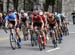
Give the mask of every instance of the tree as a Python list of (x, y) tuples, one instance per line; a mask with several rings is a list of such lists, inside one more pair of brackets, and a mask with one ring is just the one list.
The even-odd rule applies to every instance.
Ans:
[(52, 12), (54, 12), (54, 7), (56, 0), (45, 0), (46, 4), (45, 2), (45, 9), (46, 7), (45, 11), (47, 11), (50, 4), (52, 7)]
[(0, 12), (4, 11), (3, 10), (3, 1), (0, 0)]
[(17, 12), (18, 9), (18, 0), (13, 0), (14, 8)]
[(7, 0), (7, 12), (8, 12), (10, 0)]
[(27, 1), (24, 0), (24, 11), (25, 9), (25, 2)]
[(54, 12), (54, 7), (56, 0), (52, 0), (52, 12)]
[(24, 0), (24, 10), (27, 11), (32, 11), (33, 9), (33, 0)]

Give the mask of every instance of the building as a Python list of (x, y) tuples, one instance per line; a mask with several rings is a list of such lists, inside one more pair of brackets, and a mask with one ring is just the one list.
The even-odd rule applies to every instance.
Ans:
[(71, 19), (72, 21), (72, 14), (75, 9), (75, 0), (62, 0), (62, 13), (64, 13), (70, 21)]

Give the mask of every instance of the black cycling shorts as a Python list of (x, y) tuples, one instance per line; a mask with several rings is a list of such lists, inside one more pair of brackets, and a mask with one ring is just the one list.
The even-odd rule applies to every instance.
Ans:
[(34, 28), (35, 26), (40, 27), (42, 26), (42, 22), (34, 22), (33, 24)]
[(54, 28), (55, 24), (49, 24), (50, 28)]
[(15, 21), (9, 21), (9, 23), (11, 23), (14, 27), (15, 25)]

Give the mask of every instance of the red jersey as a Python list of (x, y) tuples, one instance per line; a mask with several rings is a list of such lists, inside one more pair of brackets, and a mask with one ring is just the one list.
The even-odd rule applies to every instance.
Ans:
[(44, 23), (46, 23), (45, 16), (43, 14), (41, 17)]
[(41, 22), (42, 19), (41, 18), (39, 15), (34, 16), (33, 14), (32, 18), (32, 22), (36, 21)]

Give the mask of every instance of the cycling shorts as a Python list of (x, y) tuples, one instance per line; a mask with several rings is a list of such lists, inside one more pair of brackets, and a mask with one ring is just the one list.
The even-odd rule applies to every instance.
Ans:
[(54, 28), (55, 24), (49, 24), (50, 28)]
[(9, 23), (10, 23), (14, 26), (15, 25), (15, 21), (9, 21)]
[(42, 26), (42, 22), (35, 21), (33, 24), (34, 28), (35, 26), (40, 27)]

